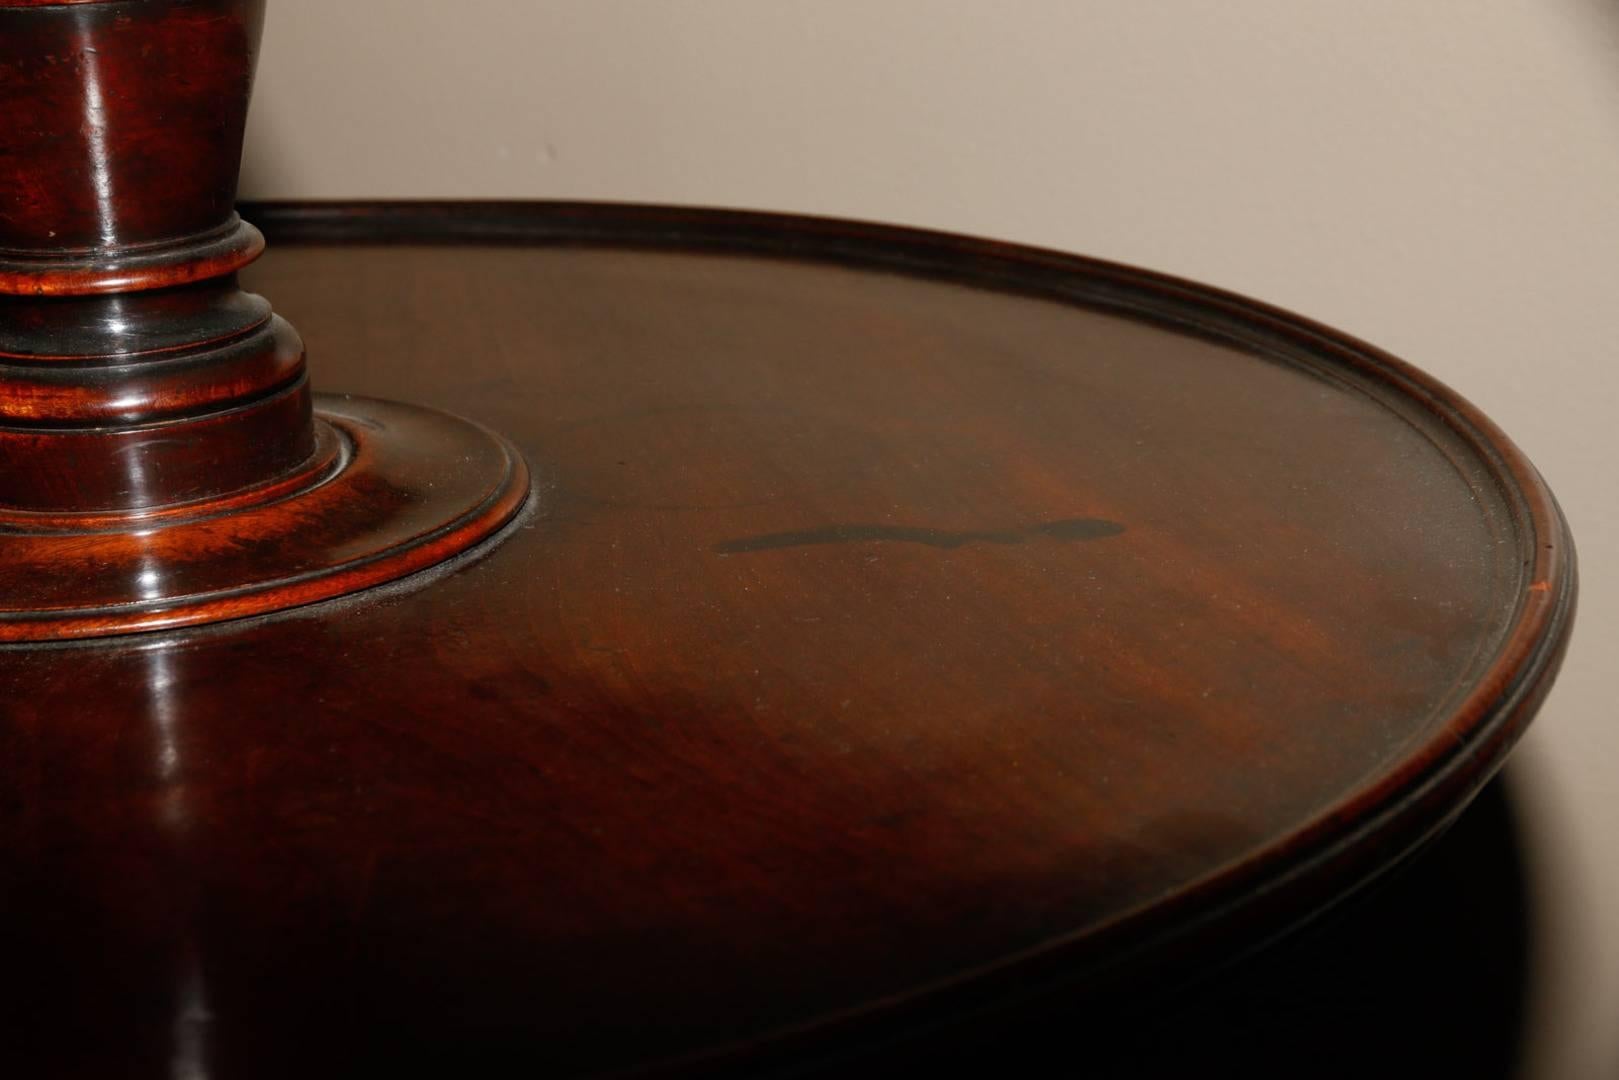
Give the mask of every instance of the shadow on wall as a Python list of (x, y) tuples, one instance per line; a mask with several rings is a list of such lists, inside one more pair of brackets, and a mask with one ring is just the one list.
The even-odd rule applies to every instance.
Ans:
[(1509, 776), (1490, 784), (1447, 834), (1390, 877), (1304, 929), (1243, 962), (1149, 1006), (1151, 1013), (1117, 1030), (1107, 1047), (1099, 1047), (1087, 1017), (1057, 1010), (967, 1045), (903, 1049), (880, 1069), (948, 1067), (957, 1074), (1000, 1076), (1084, 1075), (1089, 1077), (1224, 1076), (1454, 1076), (1485, 1080), (1518, 1076), (1523, 1058), (1534, 940), (1520, 816)]

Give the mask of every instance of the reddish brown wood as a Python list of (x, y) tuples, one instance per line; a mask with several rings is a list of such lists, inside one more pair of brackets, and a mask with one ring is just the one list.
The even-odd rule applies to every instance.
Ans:
[(217, 276), (246, 264), (262, 247), (262, 239), (236, 216), (233, 205), (249, 96), (264, 13), (264, 0), (146, 0), (55, 6), (21, 5), (7, 1), (0, 52), (0, 292), (53, 294), (152, 288)]
[[(0, 576), (0, 641), (78, 638), (174, 627), (262, 613), (372, 586), (429, 567), (487, 537), (513, 516), (528, 493), (527, 468), (504, 440), (484, 432), (481, 443), (471, 440), (467, 423), (436, 412), (374, 400), (322, 398), (326, 446), (301, 472), (260, 488), (237, 492), (231, 499), (162, 508), (143, 516), (49, 515), (0, 511), (0, 528), (9, 533)], [(477, 477), (486, 478), (482, 490), (468, 486)]]
[(884, 1037), (948, 1038), (974, 1016), (1061, 992), (1081, 1003), (1060, 1017), (1061, 1045), (1080, 1055), (1105, 1040), (1119, 1009), (1152, 1008), (1154, 988), (1244, 949), (1378, 875), (1454, 817), (1499, 764), (1549, 687), (1573, 618), (1574, 554), (1550, 493), (1512, 443), (1452, 391), (1373, 348), (1277, 310), (1178, 280), (1049, 252), (849, 223), (672, 209), (504, 204), (253, 208), (275, 245), (247, 274), (322, 345), (332, 387), (434, 401), (508, 433), (534, 465), (543, 496), (504, 544), (413, 585), (259, 619), (140, 639), (0, 651), (0, 952), (9, 958), (0, 1039), (26, 1074), (349, 1075), (389, 1068), (566, 1075), (848, 1061)]
[[(1395, 865), (1453, 818), (1497, 767), (1550, 686), (1573, 620), (1573, 549), (1549, 491), (1507, 438), (1451, 391), (1375, 349), (1286, 313), (1183, 281), (1049, 252), (852, 223), (656, 208), (515, 204), (259, 208), (284, 247), (250, 269), (263, 241), (230, 207), (262, 4), (253, 0), (0, 0), (0, 607), (0, 1054), (19, 1076), (344, 1076), (387, 1070), (563, 1075), (824, 1064), (840, 1069), (891, 1037), (945, 1039), (980, 1018), (1067, 994), (1070, 1045), (1091, 1047), (1155, 986), (1262, 941)], [(321, 346), (333, 387), (441, 403), (505, 431), (540, 468), (530, 515), (523, 454), (475, 423), (367, 397), (311, 398), (300, 338), (235, 276), (273, 292)]]
[[(71, 5), (0, 3), (0, 462), (0, 527), (10, 538), (0, 569), (0, 641), (117, 633), (256, 613), (341, 593), (421, 568), (484, 538), (514, 512), (527, 488), (526, 473), (508, 449), (462, 421), (411, 416), (378, 404), (349, 405), (322, 419), (314, 411), (301, 338), (261, 298), (240, 290), (235, 273), (263, 251), (263, 239), (232, 207), (264, 0), (111, 0)], [(158, 552), (164, 561), (205, 569), (151, 580)], [(425, 426), (442, 461), (421, 460), (428, 446), (412, 439)]]

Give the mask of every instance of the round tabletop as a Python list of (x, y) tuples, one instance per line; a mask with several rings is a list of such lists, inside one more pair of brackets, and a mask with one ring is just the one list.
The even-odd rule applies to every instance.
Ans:
[(272, 248), (244, 277), (302, 332), (325, 413), (343, 418), (350, 393), (433, 404), (501, 432), (525, 454), (535, 479), (527, 509), (490, 544), (397, 585), (272, 616), (165, 635), (0, 650), (0, 924), (17, 1022), (44, 1072), (131, 1065), (162, 1071), (189, 1052), (220, 1076), (282, 1075), (346, 1062), (524, 1060), (551, 1073), (801, 1064), (1061, 992), (1116, 1009), (1165, 979), (1251, 946), (1391, 867), (1458, 813), (1499, 764), (1551, 682), (1573, 616), (1573, 550), (1551, 495), (1508, 439), (1449, 389), (1367, 345), (1284, 312), (1198, 285), (1072, 256), (902, 229), (755, 214), (565, 204), (359, 205), (250, 208)]

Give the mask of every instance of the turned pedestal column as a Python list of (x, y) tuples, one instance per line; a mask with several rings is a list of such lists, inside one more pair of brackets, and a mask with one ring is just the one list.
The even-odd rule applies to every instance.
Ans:
[(86, 0), (65, 4), (0, 0), (0, 537), (0, 641), (107, 635), (256, 614), (349, 592), (424, 568), (476, 544), (512, 517), (528, 493), (527, 471), (509, 444), (469, 422), (401, 404), (313, 397), (299, 335), (260, 298), (238, 287), (236, 272), (263, 252), (263, 237), (232, 208), (265, 0)]

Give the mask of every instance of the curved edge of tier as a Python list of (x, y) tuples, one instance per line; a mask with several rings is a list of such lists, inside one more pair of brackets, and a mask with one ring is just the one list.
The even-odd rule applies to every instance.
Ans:
[[(1169, 962), (1204, 956), (1217, 940), (1259, 943), (1284, 931), (1401, 862), (1449, 824), (1497, 771), (1550, 688), (1568, 643), (1575, 613), (1577, 572), (1572, 538), (1554, 497), (1532, 464), (1484, 414), (1437, 379), (1361, 340), (1271, 305), (1165, 274), (1045, 249), (912, 228), (771, 213), (602, 203), (481, 202), (271, 202), (244, 204), (241, 211), (276, 244), (454, 244), (599, 247), (712, 252), (833, 263), (929, 278), (1094, 307), (1154, 321), (1338, 376), (1413, 422), (1457, 440), (1497, 489), (1509, 511), (1522, 567), (1514, 610), (1497, 649), (1470, 685), (1457, 688), (1448, 720), (1395, 764), (1280, 841), (1169, 896), (1094, 928), (892, 999), (867, 1004), (726, 1052), (724, 1060), (756, 1066), (819, 1047), (834, 1030), (859, 1043), (907, 1028), (925, 1011), (930, 1024), (1058, 992), (1095, 1002), (1141, 983)], [(710, 1068), (722, 1062), (707, 1056), (690, 1064)]]

